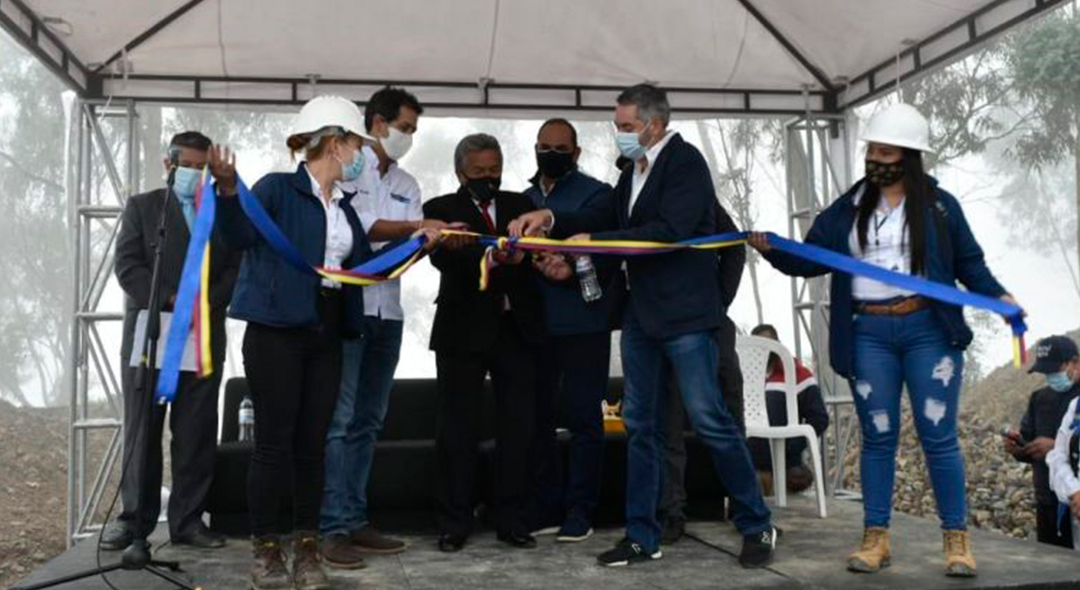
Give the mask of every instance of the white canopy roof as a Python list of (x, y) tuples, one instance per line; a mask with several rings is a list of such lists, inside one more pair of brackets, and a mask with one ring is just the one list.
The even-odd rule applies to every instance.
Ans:
[(335, 92), (362, 100), (382, 82), (401, 82), (433, 106), (491, 109), (609, 109), (615, 89), (647, 80), (672, 89), (672, 103), (678, 110), (718, 112), (799, 112), (805, 110), (804, 88), (809, 89), (812, 110), (834, 112), (876, 94), (896, 79), (896, 52), (905, 50), (899, 71), (912, 76), (957, 58), (990, 37), (1061, 2), (1052, 0), (312, 0), (303, 3), (287, 0), (0, 0), (0, 22), (87, 96), (135, 96), (151, 100), (296, 104), (312, 96), (309, 80), (318, 79), (320, 93)]

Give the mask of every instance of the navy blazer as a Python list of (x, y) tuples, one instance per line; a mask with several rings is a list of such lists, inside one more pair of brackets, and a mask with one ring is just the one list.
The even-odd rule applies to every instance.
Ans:
[[(579, 211), (556, 216), (553, 232), (557, 238), (587, 232), (599, 240), (634, 240), (674, 242), (718, 233), (717, 200), (710, 171), (700, 152), (676, 133), (659, 154), (631, 213), (629, 209), (633, 171), (629, 168), (623, 172), (616, 187), (609, 197)], [(713, 329), (720, 325), (724, 312), (720, 289), (719, 269), (716, 252), (689, 249), (663, 254), (626, 257), (630, 291), (628, 300), (645, 332), (652, 338), (669, 338), (683, 334)]]
[[(959, 282), (973, 292), (996, 298), (1007, 293), (986, 266), (983, 252), (972, 233), (959, 203), (955, 197), (939, 187), (935, 179), (929, 178), (935, 192), (935, 202), (927, 207), (926, 279), (951, 286)], [(830, 294), (830, 335), (829, 346), (831, 366), (841, 376), (852, 378), (854, 363), (854, 334), (852, 284), (851, 275), (832, 271)], [(849, 240), (856, 218), (855, 197), (864, 183), (864, 178), (816, 217), (804, 241), (845, 255), (851, 255)], [(953, 347), (964, 350), (970, 343), (974, 335), (964, 319), (961, 307), (930, 299), (929, 303)], [(831, 272), (831, 268), (773, 249), (763, 257), (784, 274), (808, 277), (819, 276)], [(934, 216), (943, 216), (949, 239), (941, 242)]]
[[(587, 302), (582, 297), (579, 280), (574, 276), (567, 280), (555, 282), (538, 275), (535, 280), (543, 296), (547, 329), (550, 335), (576, 335), (610, 331), (614, 323), (614, 308), (617, 304), (619, 292), (625, 288), (619, 280), (618, 264), (610, 257), (595, 256), (593, 260), (600, 279), (603, 295), (599, 301)], [(558, 180), (546, 199), (538, 184), (540, 180), (539, 174), (524, 194), (530, 197), (535, 207), (550, 208), (558, 219), (564, 214), (588, 207), (594, 202), (606, 198), (612, 190), (611, 186), (577, 170), (573, 170)]]
[[(257, 231), (243, 211), (238, 198), (219, 198), (215, 230), (228, 245), (244, 253), (235, 290), (229, 310), (229, 317), (276, 327), (294, 327), (315, 326), (319, 321), (317, 306), (322, 278), (295, 268), (276, 253)], [(269, 215), (309, 264), (320, 267), (324, 262), (326, 235), (326, 216), (324, 208), (312, 191), (311, 180), (302, 162), (294, 173), (272, 173), (263, 177), (251, 189)], [(346, 192), (341, 204), (353, 234), (352, 254), (343, 261), (343, 268), (351, 268), (372, 257), (373, 253), (357, 214), (349, 203), (355, 194)], [(343, 285), (345, 329), (346, 334), (359, 335), (362, 329), (364, 310), (361, 287)]]

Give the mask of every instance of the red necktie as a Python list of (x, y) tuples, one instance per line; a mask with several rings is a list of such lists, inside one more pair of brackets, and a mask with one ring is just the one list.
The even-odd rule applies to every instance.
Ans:
[(489, 212), (490, 200), (478, 201), (477, 203), (485, 223), (491, 235), (496, 235), (496, 226)]

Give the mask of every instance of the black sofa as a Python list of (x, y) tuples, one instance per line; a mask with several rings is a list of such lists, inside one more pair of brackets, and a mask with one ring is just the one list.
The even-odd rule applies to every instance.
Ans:
[[(395, 382), (384, 427), (377, 444), (368, 491), (369, 513), (372, 522), (384, 530), (402, 532), (425, 532), (433, 530), (435, 505), (432, 495), (435, 484), (436, 383), (434, 379), (400, 379)], [(208, 510), (212, 529), (230, 535), (247, 535), (249, 531), (246, 484), (252, 444), (238, 441), (238, 412), (240, 403), (248, 393), (246, 379), (234, 378), (226, 383), (221, 441), (217, 453), (214, 480), (209, 494)], [(687, 490), (691, 517), (721, 518), (723, 492), (708, 455), (692, 434), (688, 434)], [(596, 516), (597, 525), (615, 525), (622, 522), (625, 493), (626, 453), (626, 435), (609, 433), (606, 437), (600, 503)], [(493, 449), (494, 401), (489, 382), (482, 397), (482, 427), (481, 460), (476, 483), (476, 501), (481, 513), (491, 497), (491, 457)], [(289, 508), (292, 491), (283, 481), (282, 495), (285, 499), (280, 520), (282, 531), (288, 530), (292, 515)], [(612, 378), (609, 384), (608, 399), (613, 402), (621, 398), (622, 378)], [(565, 454), (570, 437), (564, 432), (559, 438)]]

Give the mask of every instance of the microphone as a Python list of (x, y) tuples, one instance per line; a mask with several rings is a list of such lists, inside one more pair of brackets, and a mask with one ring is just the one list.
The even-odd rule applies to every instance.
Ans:
[(171, 145), (168, 150), (169, 160), (169, 166), (167, 180), (166, 182), (169, 193), (172, 193), (175, 180), (176, 171), (179, 166), (180, 151), (181, 151), (179, 146)]

